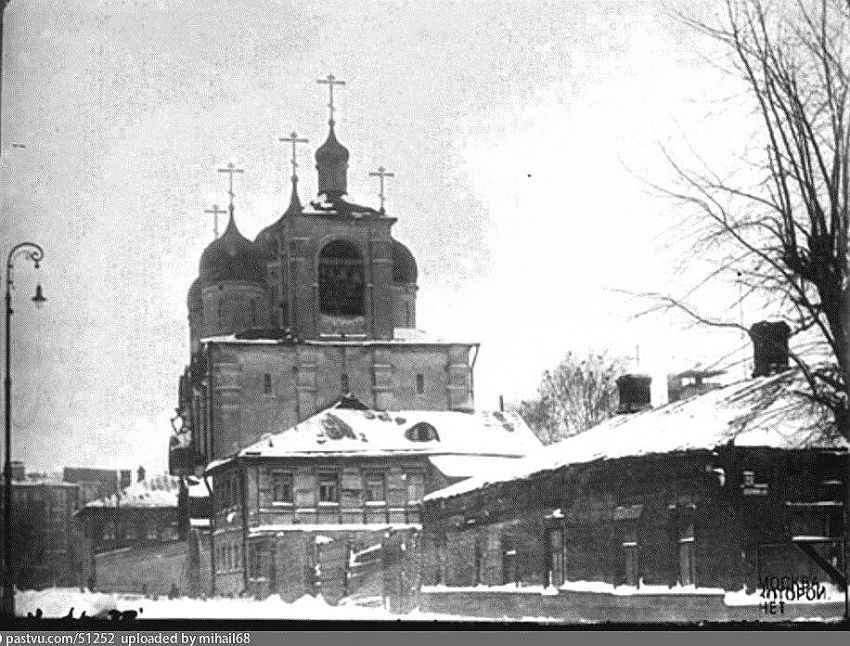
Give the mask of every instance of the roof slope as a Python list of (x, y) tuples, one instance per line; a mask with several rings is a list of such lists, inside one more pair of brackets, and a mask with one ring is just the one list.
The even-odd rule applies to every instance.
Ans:
[[(467, 455), (518, 458), (541, 446), (535, 435), (517, 414), (481, 411), (473, 413), (450, 411), (392, 411), (360, 410), (344, 407), (337, 404), (279, 433), (268, 435), (237, 453), (241, 457), (294, 457), (345, 456), (372, 457), (391, 455)], [(408, 439), (408, 431), (416, 425), (424, 423), (435, 429), (438, 439), (419, 441)], [(208, 470), (227, 462), (228, 458), (209, 464)]]
[(740, 382), (704, 394), (639, 413), (616, 416), (585, 432), (540, 449), (498, 471), (492, 470), (428, 495), (425, 500), (448, 498), (501, 482), (528, 478), (537, 473), (554, 470), (566, 465), (585, 463), (600, 459), (611, 459), (696, 450), (712, 450), (724, 445), (745, 446), (761, 446), (786, 450), (816, 448), (847, 449), (848, 444), (838, 433), (829, 411), (800, 394), (807, 386), (801, 371), (794, 369), (777, 375)]
[[(142, 481), (138, 481), (123, 489), (118, 496), (114, 494), (107, 497), (89, 502), (84, 508), (114, 507), (131, 508), (157, 508), (178, 507), (179, 477), (164, 474)], [(193, 479), (189, 479), (189, 497), (206, 497), (208, 493), (203, 483)]]

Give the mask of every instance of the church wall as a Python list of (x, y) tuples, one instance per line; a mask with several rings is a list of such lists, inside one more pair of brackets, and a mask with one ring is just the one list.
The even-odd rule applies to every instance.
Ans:
[[(387, 346), (216, 344), (213, 354), (214, 376), (213, 457), (222, 457), (259, 439), (263, 434), (280, 432), (335, 402), (344, 394), (343, 374), (348, 376), (348, 390), (368, 404), (380, 409), (404, 410), (471, 410), (469, 347), (465, 345)], [(270, 377), (272, 393), (265, 393), (266, 374)], [(423, 381), (417, 382), (417, 375), (422, 375)]]
[(416, 295), (417, 287), (415, 284), (393, 283), (391, 288), (392, 296), (393, 326), (396, 328), (416, 328)]
[(204, 336), (211, 336), (227, 334), (254, 327), (269, 327), (269, 299), (265, 286), (245, 281), (224, 281), (203, 288), (203, 310)]

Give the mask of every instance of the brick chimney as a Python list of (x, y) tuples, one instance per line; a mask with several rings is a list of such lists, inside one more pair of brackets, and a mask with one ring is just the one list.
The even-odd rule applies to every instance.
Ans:
[(791, 328), (783, 321), (774, 322), (762, 321), (751, 326), (749, 333), (753, 344), (754, 364), (753, 377), (768, 376), (789, 369), (788, 342)]
[(141, 482), (145, 480), (146, 471), (145, 470), (143, 466), (139, 466), (137, 470), (137, 482)]
[(651, 379), (648, 375), (632, 374), (626, 374), (617, 379), (617, 384), (619, 392), (619, 404), (617, 414), (626, 414), (640, 411), (651, 408)]

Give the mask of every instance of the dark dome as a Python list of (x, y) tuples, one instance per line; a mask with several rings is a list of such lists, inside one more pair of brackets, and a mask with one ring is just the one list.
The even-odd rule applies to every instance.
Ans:
[(265, 283), (266, 277), (265, 261), (259, 247), (246, 238), (239, 232), (231, 215), (227, 228), (223, 235), (208, 246), (201, 256), (199, 272), (199, 279), (203, 285), (229, 280)]
[(187, 300), (187, 308), (190, 310), (203, 308), (202, 294), (201, 292), (202, 288), (200, 278), (196, 278), (192, 283), (188, 291)]
[(393, 282), (400, 283), (411, 283), (415, 284), (417, 282), (418, 272), (415, 258), (408, 248), (397, 240), (393, 240), (392, 257), (393, 255), (393, 271), (392, 269)]
[(315, 157), (316, 162), (320, 165), (324, 164), (347, 163), (349, 159), (349, 152), (337, 139), (332, 127), (325, 142), (316, 150)]

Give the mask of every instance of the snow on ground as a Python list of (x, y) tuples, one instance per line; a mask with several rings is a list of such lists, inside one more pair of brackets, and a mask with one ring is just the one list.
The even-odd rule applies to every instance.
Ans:
[(224, 618), (304, 620), (413, 621), (489, 621), (489, 619), (425, 613), (415, 610), (406, 615), (391, 614), (385, 608), (365, 607), (352, 604), (328, 605), (322, 597), (305, 596), (292, 603), (286, 603), (277, 595), (261, 601), (250, 598), (226, 598), (220, 597), (207, 599), (185, 598), (169, 599), (165, 596), (153, 601), (140, 595), (81, 592), (75, 588), (52, 588), (40, 591), (17, 591), (15, 599), (17, 615), (24, 617), (40, 608), (45, 618), (59, 618), (67, 616), (72, 607), (74, 617), (78, 618), (83, 611), (90, 617), (104, 614), (112, 609), (141, 611), (138, 619), (220, 619)]

